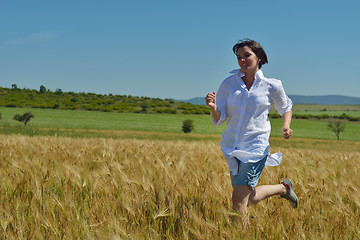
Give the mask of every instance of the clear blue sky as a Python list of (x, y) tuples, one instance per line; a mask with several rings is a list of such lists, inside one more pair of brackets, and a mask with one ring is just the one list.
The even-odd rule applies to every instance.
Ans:
[(322, 95), (335, 94), (360, 97), (360, 78), (358, 74), (360, 50), (360, 0), (304, 0), (300, 1), (280, 0), (237, 1), (231, 0), (135, 0), (0, 0), (0, 87), (10, 87), (14, 83), (20, 88), (38, 89), (42, 85), (53, 91), (59, 88), (64, 91), (85, 92), (182, 99), (205, 96), (207, 92), (216, 91), (223, 80), (231, 70), (238, 68), (236, 59), (231, 50), (233, 45), (242, 38), (250, 38), (259, 41), (267, 52), (269, 64), (262, 66), (265, 76), (281, 79), (288, 94), (311, 95)]

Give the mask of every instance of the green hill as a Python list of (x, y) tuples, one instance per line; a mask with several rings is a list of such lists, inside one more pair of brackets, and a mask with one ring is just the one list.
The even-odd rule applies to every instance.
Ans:
[[(40, 85), (40, 90), (23, 89), (17, 88), (15, 83), (12, 88), (4, 88), (0, 87), (0, 107), (9, 107), (50, 109), (75, 110), (126, 113), (141, 113), (164, 114), (198, 114), (196, 115), (211, 114), (209, 109), (205, 104), (199, 105), (194, 103), (177, 101), (172, 99), (165, 99), (145, 97), (140, 97), (128, 95), (122, 95), (87, 93), (63, 92), (60, 88), (53, 92)], [(327, 111), (331, 110), (329, 105), (315, 105), (323, 108), (315, 110), (313, 107), (308, 107), (299, 112), (300, 108), (309, 105), (297, 104), (294, 108), (294, 118), (304, 119), (315, 118), (319, 119), (338, 118), (353, 121), (359, 121), (360, 117), (357, 114), (353, 116), (353, 112), (349, 111)], [(271, 111), (270, 118), (281, 118), (275, 111)], [(351, 105), (356, 107), (359, 105)], [(354, 110), (358, 113), (358, 109)]]
[(23, 89), (17, 88), (14, 83), (13, 88), (4, 88), (0, 87), (0, 106), (7, 107), (35, 108), (50, 109), (60, 109), (83, 110), (93, 111), (112, 112), (139, 113), (151, 113), (184, 114), (209, 114), (209, 109), (205, 106), (182, 102), (177, 102), (171, 99), (166, 99), (143, 97), (139, 97), (128, 95), (114, 95), (112, 94), (106, 95), (91, 93), (86, 93), (64, 92), (60, 89), (58, 89), (54, 92), (48, 90), (42, 85), (39, 90)]

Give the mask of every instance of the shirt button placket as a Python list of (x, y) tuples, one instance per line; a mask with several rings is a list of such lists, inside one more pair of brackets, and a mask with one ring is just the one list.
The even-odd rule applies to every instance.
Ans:
[(239, 119), (236, 132), (235, 139), (236, 137), (235, 145), (235, 149), (237, 149), (237, 147), (239, 144), (239, 138), (241, 133), (241, 129), (242, 123), (246, 113), (245, 112), (247, 105), (248, 101), (249, 93), (246, 89), (243, 89), (243, 94), (241, 94), (240, 105), (241, 106)]

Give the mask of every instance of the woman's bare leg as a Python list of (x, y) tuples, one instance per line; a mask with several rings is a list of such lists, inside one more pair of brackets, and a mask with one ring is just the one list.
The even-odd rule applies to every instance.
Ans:
[(255, 188), (251, 193), (248, 200), (248, 206), (253, 205), (269, 197), (276, 195), (282, 196), (286, 194), (287, 193), (286, 188), (283, 184), (279, 184), (275, 185), (262, 185)]
[[(250, 196), (252, 192), (252, 190), (249, 186), (243, 185), (234, 185), (234, 188), (232, 197), (233, 209), (237, 212), (242, 216), (242, 222), (244, 226), (245, 228), (247, 224), (247, 209), (249, 201)], [(235, 220), (235, 219), (236, 218), (232, 219)]]
[(249, 186), (245, 185), (234, 185), (232, 200), (233, 204), (233, 209), (240, 214), (241, 214), (244, 227), (246, 227), (247, 223), (247, 207), (255, 204), (271, 196), (278, 195), (282, 196), (286, 194), (286, 187), (282, 184), (278, 184), (276, 185), (265, 185), (259, 186), (252, 190)]

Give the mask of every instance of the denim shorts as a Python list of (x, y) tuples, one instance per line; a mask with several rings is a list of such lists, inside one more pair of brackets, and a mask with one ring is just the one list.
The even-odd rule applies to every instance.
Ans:
[(265, 161), (266, 163), (267, 155), (266, 157), (259, 161), (254, 163), (244, 163), (237, 159), (238, 163), (238, 171), (237, 175), (232, 175), (231, 171), (230, 173), (232, 185), (234, 188), (234, 185), (245, 185), (249, 186), (253, 189), (255, 188), (258, 183), (259, 179), (260, 176), (265, 166)]

